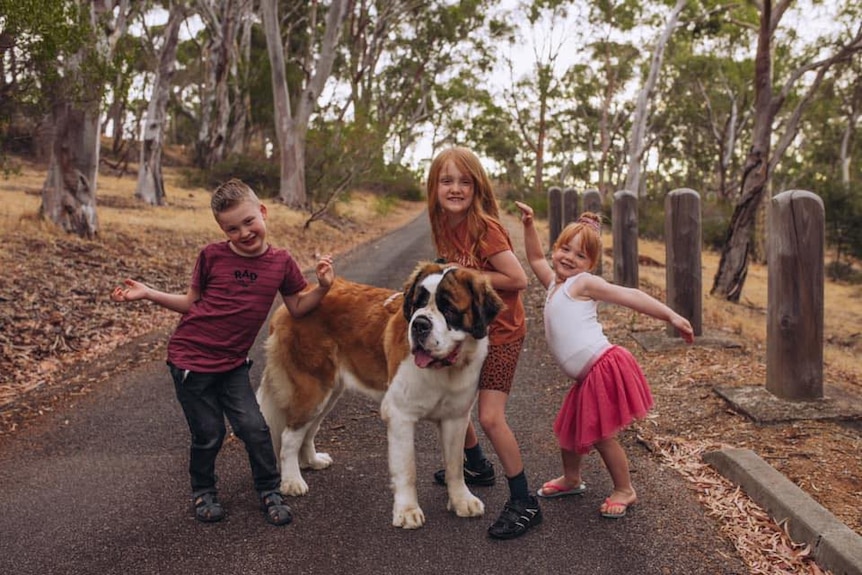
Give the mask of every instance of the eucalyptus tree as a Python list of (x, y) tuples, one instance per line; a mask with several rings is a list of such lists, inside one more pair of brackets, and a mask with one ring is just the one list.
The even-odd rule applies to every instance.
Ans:
[[(307, 206), (305, 173), (306, 137), (310, 120), (324, 87), (332, 72), (338, 45), (349, 4), (348, 0), (332, 0), (325, 6), (317, 2), (292, 1), (288, 4), (291, 11), (283, 37), (278, 0), (261, 0), (262, 17), (270, 60), (273, 97), (275, 105), (275, 125), (280, 157), (280, 179), (279, 200), (292, 207), (302, 208)], [(293, 102), (288, 86), (288, 72), (285, 56), (301, 75)], [(302, 42), (292, 42), (294, 34), (305, 36)]]
[(596, 187), (604, 200), (614, 193), (625, 168), (625, 149), (634, 105), (624, 94), (634, 77), (642, 53), (630, 43), (604, 38), (589, 44), (586, 48), (588, 63), (572, 65), (565, 74), (566, 92), (571, 104), (558, 115), (561, 122), (559, 141), (551, 145), (553, 149), (566, 154), (571, 160), (570, 172), (578, 174), (584, 187)]
[(32, 61), (30, 81), (37, 87), (41, 105), (46, 112), (50, 153), (47, 177), (43, 186), (40, 213), (47, 219), (72, 233), (89, 237), (95, 236), (99, 229), (96, 207), (97, 178), (99, 158), (101, 106), (107, 78), (111, 76), (110, 64), (118, 41), (126, 31), (126, 24), (134, 7), (129, 0), (25, 0), (7, 2), (1, 6), (5, 29), (15, 40), (15, 53)]
[(753, 90), (750, 80), (754, 64), (748, 55), (745, 28), (725, 22), (724, 7), (707, 8), (685, 19), (684, 28), (674, 35), (668, 50), (665, 71), (659, 84), (657, 97), (662, 104), (652, 112), (653, 148), (657, 161), (650, 177), (668, 187), (690, 187), (705, 195), (723, 200), (729, 198), (735, 190), (734, 182), (744, 154), (741, 146), (751, 126)]
[(354, 123), (354, 131), (374, 138), (378, 144), (371, 153), (381, 153), (392, 165), (402, 162), (407, 151), (428, 133), (444, 133), (448, 131), (443, 124), (456, 121), (475, 90), (471, 86), (479, 87), (494, 64), (493, 51), (496, 43), (511, 27), (493, 14), (497, 0), (460, 0), (452, 2), (429, 2), (425, 0), (374, 0), (357, 2), (347, 19), (345, 29), (345, 47), (347, 57), (336, 74), (349, 86), (349, 96), (342, 104), (336, 119)]
[(566, 70), (562, 78), (562, 96), (564, 103), (555, 115), (555, 135), (549, 143), (549, 152), (559, 163), (561, 171), (558, 178), (560, 184), (582, 188), (598, 188), (604, 197), (613, 192), (615, 174), (619, 174), (623, 164), (626, 135), (633, 105), (623, 94), (626, 85), (634, 78), (635, 63), (639, 57), (639, 51), (633, 45), (605, 39), (584, 46), (584, 56)]
[(502, 60), (509, 72), (507, 81), (498, 92), (491, 91), (495, 103), (481, 105), (481, 113), (488, 115), (480, 122), (485, 126), (502, 126), (500, 114), (505, 113), (511, 126), (498, 132), (507, 135), (514, 141), (500, 146), (500, 136), (493, 147), (499, 155), (503, 150), (514, 149), (517, 153), (508, 158), (494, 158), (516, 179), (511, 182), (517, 186), (527, 185), (541, 194), (547, 177), (563, 178), (581, 186), (599, 186), (606, 195), (612, 186), (608, 182), (618, 177), (630, 107), (623, 93), (634, 76), (641, 52), (624, 37), (638, 22), (640, 3), (636, 1), (615, 3), (575, 2), (568, 0), (533, 0), (521, 3), (509, 19), (525, 21), (508, 44), (509, 52)]
[(204, 83), (201, 97), (198, 134), (195, 158), (198, 166), (204, 168), (211, 167), (226, 158), (231, 129), (231, 83), (235, 77), (238, 60), (240, 56), (237, 39), (245, 21), (252, 18), (252, 0), (196, 0), (196, 6), (206, 32), (204, 36)]
[[(735, 302), (739, 300), (747, 274), (749, 260), (754, 250), (754, 230), (758, 210), (767, 191), (771, 175), (796, 137), (802, 115), (835, 65), (858, 57), (862, 49), (862, 21), (858, 17), (858, 4), (848, 0), (839, 10), (836, 22), (847, 22), (830, 41), (816, 46), (799, 65), (787, 70), (775, 86), (773, 75), (773, 53), (785, 47), (776, 43), (776, 33), (783, 18), (792, 4), (791, 0), (764, 0), (759, 6), (755, 68), (754, 123), (751, 142), (743, 166), (738, 198), (727, 231), (711, 293)], [(774, 122), (786, 104), (793, 106), (782, 119), (781, 130), (775, 131)], [(784, 30), (791, 41), (797, 37), (796, 30)]]
[(797, 153), (790, 155), (776, 172), (776, 185), (783, 189), (800, 189), (811, 190), (823, 199), (826, 216), (826, 236), (835, 259), (826, 268), (836, 278), (846, 277), (854, 266), (853, 258), (862, 254), (862, 164), (858, 160), (862, 150), (862, 142), (859, 137), (862, 108), (862, 59), (857, 59), (838, 66), (834, 75), (824, 83), (818, 95), (801, 122), (800, 137), (803, 143)]
[[(533, 168), (533, 191), (539, 195), (544, 195), (544, 180), (547, 143), (554, 125), (555, 116), (559, 110), (563, 93), (562, 74), (559, 63), (571, 31), (558, 32), (557, 24), (567, 19), (567, 4), (541, 1), (524, 7), (531, 32), (532, 59), (528, 70), (517, 78), (511, 56), (506, 58), (511, 82), (503, 91), (503, 96), (521, 140), (532, 156), (529, 163)], [(523, 40), (513, 39), (521, 45)], [(519, 46), (514, 50), (521, 51)]]
[(675, 4), (669, 13), (661, 33), (653, 45), (649, 68), (638, 95), (636, 104), (631, 124), (631, 131), (628, 140), (628, 165), (623, 188), (638, 195), (642, 195), (641, 177), (642, 163), (647, 147), (646, 143), (647, 137), (646, 133), (649, 116), (649, 108), (663, 64), (665, 50), (678, 23), (680, 15), (689, 0), (675, 0)]
[(163, 31), (159, 50), (158, 63), (141, 136), (140, 157), (135, 196), (152, 205), (164, 205), (166, 196), (161, 163), (168, 100), (175, 68), (180, 27), (186, 18), (186, 7), (184, 2), (180, 0), (170, 1), (168, 19)]

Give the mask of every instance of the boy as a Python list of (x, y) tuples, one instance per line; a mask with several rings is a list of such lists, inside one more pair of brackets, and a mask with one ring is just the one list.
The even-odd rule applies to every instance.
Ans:
[(280, 478), (269, 430), (258, 405), (249, 378), (250, 360), (247, 354), (267, 317), (276, 293), (281, 293), (286, 307), (293, 316), (300, 317), (313, 310), (327, 293), (334, 279), (331, 255), (322, 256), (316, 267), (318, 286), (310, 290), (296, 262), (286, 250), (272, 247), (266, 243), (266, 223), (267, 210), (250, 187), (237, 178), (223, 184), (213, 193), (211, 204), (214, 217), (228, 240), (205, 246), (198, 256), (188, 290), (185, 294), (172, 294), (156, 290), (132, 279), (124, 280), (125, 287), (116, 287), (111, 295), (113, 301), (124, 302), (146, 299), (183, 315), (169, 342), (167, 362), (191, 433), (190, 466), (192, 496), (196, 518), (203, 522), (219, 522), (226, 513), (217, 498), (215, 461), (226, 434), (224, 418), (228, 418), (235, 433), (243, 442), (248, 454), (255, 486), (267, 521), (277, 526), (291, 523), (292, 514), (279, 492)]

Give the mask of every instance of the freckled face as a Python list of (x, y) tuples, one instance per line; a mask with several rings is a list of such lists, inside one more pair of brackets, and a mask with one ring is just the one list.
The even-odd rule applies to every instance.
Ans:
[(219, 225), (228, 238), (233, 251), (239, 255), (247, 257), (257, 256), (265, 252), (267, 248), (266, 239), (266, 206), (254, 202), (244, 201), (237, 205), (219, 213), (216, 218)]
[(567, 243), (554, 250), (552, 254), (552, 265), (558, 281), (563, 281), (580, 273), (590, 271), (590, 259), (582, 248), (581, 234), (577, 234)]
[(457, 223), (464, 219), (473, 201), (475, 193), (475, 183), (472, 177), (466, 173), (462, 173), (452, 161), (447, 161), (440, 172), (436, 187), (436, 191), (439, 205), (449, 216), (451, 223)]

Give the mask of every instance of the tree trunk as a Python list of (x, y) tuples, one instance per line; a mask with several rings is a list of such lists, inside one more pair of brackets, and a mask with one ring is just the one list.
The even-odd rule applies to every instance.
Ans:
[(83, 237), (95, 237), (99, 230), (96, 208), (96, 195), (100, 145), (100, 108), (104, 87), (102, 78), (87, 76), (82, 70), (82, 63), (94, 58), (100, 62), (110, 62), (119, 38), (125, 33), (127, 20), (132, 8), (130, 0), (102, 0), (89, 3), (90, 26), (101, 34), (95, 43), (84, 45), (78, 53), (72, 54), (58, 64), (62, 72), (59, 82), (44, 87), (50, 95), (52, 102), (51, 118), (52, 122), (50, 156), (47, 176), (42, 191), (41, 215), (67, 231)]
[(201, 16), (209, 33), (209, 40), (205, 48), (206, 64), (204, 93), (201, 104), (201, 113), (196, 155), (196, 162), (199, 167), (208, 168), (224, 159), (230, 115), (230, 93), (228, 84), (232, 63), (235, 58), (234, 42), (238, 25), (238, 4), (233, 0), (218, 1), (214, 0), (198, 0)]
[(764, 0), (762, 8), (755, 65), (755, 119), (752, 144), (744, 165), (739, 199), (733, 212), (711, 292), (733, 302), (739, 301), (747, 273), (748, 264), (753, 250), (752, 237), (758, 209), (764, 194), (769, 175), (770, 144), (773, 118), (771, 48), (772, 29), (771, 22), (772, 5), (771, 0)]
[(176, 3), (172, 6), (164, 33), (158, 69), (155, 78), (142, 135), (140, 165), (135, 193), (136, 197), (151, 205), (165, 205), (166, 199), (161, 162), (167, 103), (169, 97), (172, 77), (174, 73), (178, 43), (179, 29), (185, 17), (183, 5)]
[(276, 132), (280, 149), (281, 169), (279, 198), (287, 205), (296, 208), (307, 208), (305, 173), (305, 140), (311, 115), (326, 81), (331, 74), (336, 54), (336, 49), (346, 15), (347, 0), (333, 0), (328, 8), (325, 29), (318, 53), (313, 52), (317, 43), (313, 37), (309, 43), (309, 51), (304, 57), (304, 69), (309, 71), (310, 77), (300, 91), (296, 109), (292, 110), (286, 81), (284, 59), (285, 48), (282, 44), (277, 5), (277, 0), (261, 0), (261, 6), (268, 51), (270, 58), (275, 107)]
[(247, 153), (250, 134), (249, 126), (251, 121), (251, 95), (249, 89), (249, 71), (251, 63), (251, 51), (252, 37), (255, 19), (252, 13), (253, 4), (252, 0), (244, 0), (239, 7), (239, 14), (240, 28), (236, 56), (233, 60), (231, 69), (233, 98), (231, 115), (232, 121), (228, 134), (227, 153), (231, 155), (240, 155)]
[(40, 210), (42, 216), (62, 227), (65, 231), (89, 238), (96, 237), (99, 228), (96, 207), (96, 178), (99, 154), (99, 123), (98, 106), (90, 110), (79, 109), (64, 100), (54, 105), (51, 116), (54, 128), (53, 141), (47, 176), (42, 191), (42, 204)]
[(646, 148), (645, 143), (646, 126), (648, 117), (648, 108), (661, 68), (663, 60), (663, 54), (678, 20), (679, 15), (685, 6), (688, 0), (677, 0), (676, 4), (669, 16), (663, 31), (657, 43), (652, 56), (651, 63), (647, 78), (638, 96), (629, 142), (629, 160), (624, 189), (629, 190), (639, 196), (641, 195), (641, 175), (643, 155)]
[[(730, 301), (739, 301), (746, 275), (748, 262), (754, 247), (753, 242), (754, 224), (758, 208), (768, 187), (771, 175), (798, 132), (798, 126), (804, 110), (811, 102), (830, 68), (838, 63), (846, 61), (862, 51), (862, 23), (858, 27), (853, 37), (824, 59), (807, 63), (792, 72), (779, 93), (774, 98), (772, 88), (771, 41), (778, 22), (790, 4), (790, 0), (782, 0), (773, 8), (772, 0), (765, 0), (762, 7), (755, 67), (755, 116), (752, 145), (743, 168), (740, 196), (732, 217), (711, 292)], [(807, 73), (816, 70), (815, 78), (809, 81), (801, 98), (797, 98), (796, 106), (785, 122), (785, 129), (777, 140), (774, 156), (771, 152), (772, 124), (777, 113), (787, 100), (793, 86)]]

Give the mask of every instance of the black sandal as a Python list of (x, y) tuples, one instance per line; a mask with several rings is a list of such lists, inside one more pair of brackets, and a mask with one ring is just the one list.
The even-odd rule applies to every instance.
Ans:
[(282, 495), (277, 491), (266, 493), (261, 496), (261, 507), (265, 514), (267, 521), (272, 524), (277, 526), (289, 524), (292, 520), (292, 514), (290, 508), (284, 503)]
[(210, 523), (221, 521), (224, 517), (225, 513), (214, 492), (206, 492), (194, 498), (195, 514), (196, 519), (201, 522)]

